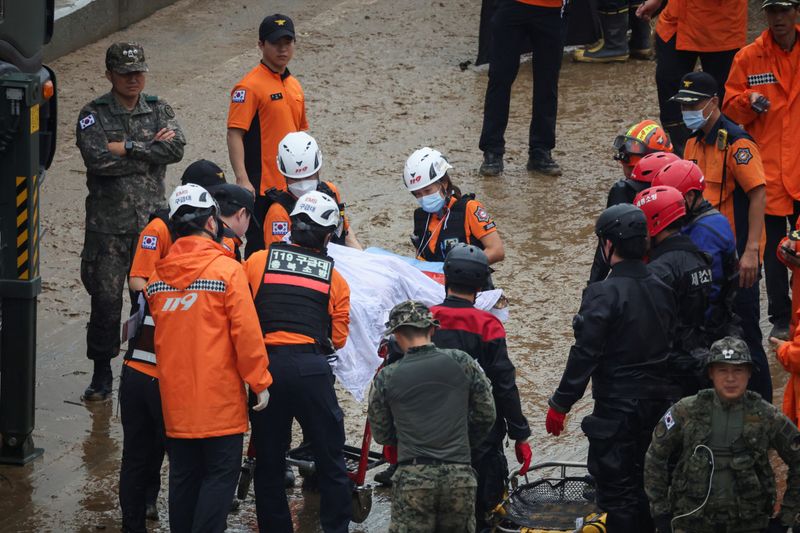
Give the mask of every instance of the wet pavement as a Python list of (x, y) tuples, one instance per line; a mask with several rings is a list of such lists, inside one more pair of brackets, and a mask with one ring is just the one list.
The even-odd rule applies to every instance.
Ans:
[[(401, 184), (402, 163), (413, 150), (426, 144), (445, 152), (454, 168), (451, 175), (464, 192), (475, 192), (495, 217), (506, 247), (506, 258), (495, 274), (495, 283), (506, 290), (512, 306), (507, 326), (511, 356), (516, 364), (524, 411), (532, 424), (534, 460), (585, 460), (586, 444), (578, 424), (592, 404), (586, 398), (576, 405), (560, 438), (545, 435), (546, 400), (558, 382), (572, 338), (571, 320), (578, 307), (594, 249), (593, 220), (604, 206), (607, 189), (621, 175), (609, 147), (616, 134), (638, 120), (658, 117), (652, 61), (609, 65), (576, 65), (566, 59), (561, 74), (557, 148), (553, 154), (565, 173), (556, 179), (525, 172), (532, 81), (530, 63), (523, 63), (514, 90), (507, 140), (506, 173), (500, 178), (482, 178), (476, 173), (482, 157), (477, 147), (486, 79), (486, 69), (459, 70), (459, 63), (476, 56), (479, 3), (469, 0), (438, 2), (407, 0), (402, 5), (384, 0), (301, 0), (270, 3), (270, 9), (293, 16), (298, 30), (297, 54), (290, 67), (304, 86), (311, 130), (325, 153), (323, 177), (340, 185), (361, 243), (411, 255), (409, 239), (414, 201)], [(84, 357), (88, 300), (79, 280), (79, 258), (83, 235), (84, 167), (74, 143), (74, 121), (82, 104), (108, 90), (102, 67), (105, 48), (115, 40), (138, 40), (144, 45), (150, 67), (147, 90), (170, 101), (189, 141), (184, 161), (168, 170), (168, 189), (176, 184), (185, 165), (201, 157), (213, 160), (229, 171), (224, 133), (229, 89), (258, 59), (255, 28), (264, 14), (262, 1), (184, 0), (133, 26), (53, 62), (60, 84), (59, 150), (42, 192), (42, 270), (45, 290), (40, 299), (35, 443), (46, 449), (44, 456), (23, 468), (0, 466), (0, 531), (113, 531), (119, 528), (117, 485), (122, 436), (116, 401), (84, 407), (79, 398), (89, 379), (90, 364)], [(316, 497), (298, 488), (289, 492), (297, 531), (317, 532)], [(341, 392), (350, 444), (359, 444), (366, 408)], [(352, 531), (384, 531), (388, 523), (388, 492), (377, 490), (370, 518)], [(252, 494), (229, 522), (229, 531), (256, 531)], [(160, 497), (161, 523), (151, 523), (154, 531), (166, 531), (166, 492)], [(773, 363), (775, 382), (785, 383), (783, 371)], [(510, 465), (515, 463), (512, 445), (507, 450)], [(117, 377), (120, 360), (113, 362)]]

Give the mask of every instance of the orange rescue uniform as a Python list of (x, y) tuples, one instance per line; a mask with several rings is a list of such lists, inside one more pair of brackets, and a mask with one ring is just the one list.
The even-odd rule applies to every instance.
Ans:
[[(232, 89), (227, 127), (244, 130), (245, 163), (250, 180), (260, 177), (260, 181), (256, 182), (256, 191), (263, 196), (265, 191), (272, 187), (282, 190), (286, 188), (285, 180), (277, 167), (278, 144), (287, 133), (308, 129), (303, 91), (299, 81), (286, 70), (283, 75), (274, 72), (261, 62)], [(253, 154), (260, 154), (260, 169), (257, 162), (252, 161)]]
[(248, 290), (247, 279), (241, 266), (220, 245), (205, 237), (191, 236), (180, 238), (174, 243), (166, 257), (158, 261), (145, 291), (155, 323), (155, 342), (160, 378), (160, 388), (166, 433), (170, 438), (203, 438), (244, 433), (248, 428), (247, 397), (243, 381), (247, 383), (255, 394), (270, 386), (272, 379), (268, 369), (268, 360), (254, 304)]
[[(488, 235), (497, 231), (496, 225), (481, 202), (473, 199), (468, 201), (465, 208), (464, 229), (464, 233), (468, 239), (471, 237), (479, 240)], [(447, 223), (451, 207), (455, 204), (457, 199), (452, 195), (448, 202), (444, 218), (440, 218), (438, 214), (431, 214), (428, 220), (427, 231), (431, 232), (428, 242), (424, 244), (430, 252), (435, 253), (441, 230)], [(421, 254), (417, 254), (417, 259), (424, 260), (424, 258)]]
[(698, 52), (715, 52), (733, 50), (743, 47), (746, 43), (748, 4), (747, 0), (668, 0), (656, 23), (656, 33), (666, 43), (676, 35), (676, 50)]
[[(722, 114), (707, 136), (701, 129), (691, 136), (686, 143), (684, 151), (684, 159), (691, 160), (699, 166), (705, 177), (706, 186), (703, 197), (728, 218), (737, 240), (746, 239), (747, 235), (737, 233), (736, 222), (737, 218), (746, 224), (748, 215), (746, 198), (741, 198), (739, 193), (735, 194), (737, 187), (746, 194), (754, 188), (765, 184), (763, 167), (759, 150), (747, 133)], [(764, 237), (762, 232), (761, 254), (763, 254)]]
[[(782, 411), (796, 426), (800, 418), (800, 329), (794, 328), (792, 339), (788, 342), (781, 345), (777, 352), (777, 358), (786, 371), (791, 375), (786, 385), (782, 406)], [(795, 314), (794, 321), (797, 324), (798, 318)]]
[[(348, 284), (334, 267), (331, 275), (328, 308), (328, 312), (331, 319), (331, 339), (335, 349), (340, 349), (345, 345), (349, 331), (350, 291)], [(244, 267), (252, 294), (254, 299), (262, 285), (269, 249), (257, 251), (244, 262)], [(315, 339), (305, 335), (292, 332), (278, 331), (265, 334), (262, 342), (267, 345), (296, 345), (315, 344)]]
[[(766, 181), (766, 215), (784, 216), (793, 214), (793, 200), (800, 200), (800, 152), (797, 148), (797, 138), (800, 127), (800, 81), (797, 73), (800, 68), (800, 46), (795, 45), (790, 52), (784, 51), (773, 39), (770, 30), (765, 30), (755, 41), (738, 52), (734, 59), (726, 85), (724, 111), (731, 119), (744, 126), (758, 144), (763, 162)], [(751, 107), (749, 98), (755, 91), (769, 98), (770, 106), (767, 112), (758, 115)]]
[[(268, 248), (271, 243), (284, 241), (285, 237), (291, 232), (291, 225), (290, 216), (286, 209), (278, 202), (273, 202), (268, 209), (263, 226), (265, 246)], [(336, 203), (342, 204), (339, 191), (331, 182), (325, 182), (334, 194)], [(348, 231), (350, 225), (346, 215), (343, 221), (343, 231)]]

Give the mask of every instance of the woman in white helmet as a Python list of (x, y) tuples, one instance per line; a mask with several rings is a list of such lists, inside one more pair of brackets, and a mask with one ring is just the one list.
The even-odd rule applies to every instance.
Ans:
[(330, 242), (360, 249), (362, 248), (354, 233), (344, 212), (345, 206), (337, 189), (331, 182), (320, 182), (319, 173), (322, 163), (322, 154), (315, 139), (304, 131), (288, 133), (279, 143), (277, 161), (278, 169), (286, 178), (287, 190), (270, 189), (266, 194), (271, 203), (266, 215), (263, 228), (265, 245), (286, 240), (291, 231), (290, 215), (299, 197), (311, 191), (320, 191), (335, 199), (340, 209), (340, 222)]
[(458, 243), (470, 244), (482, 248), (491, 264), (501, 261), (504, 257), (504, 245), (497, 231), (496, 225), (482, 204), (476, 200), (474, 194), (462, 195), (458, 187), (453, 185), (447, 172), (452, 167), (439, 151), (425, 147), (415, 151), (406, 162), (403, 176), (405, 185), (421, 206), (414, 211), (414, 227), (412, 238), (418, 259), (443, 262), (449, 248)]

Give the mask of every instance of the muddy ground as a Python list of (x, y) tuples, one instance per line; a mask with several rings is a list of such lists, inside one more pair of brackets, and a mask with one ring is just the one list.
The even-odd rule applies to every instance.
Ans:
[[(168, 190), (175, 185), (187, 163), (205, 157), (229, 169), (224, 137), (229, 88), (258, 61), (256, 26), (265, 13), (280, 11), (295, 17), (299, 43), (291, 69), (304, 86), (311, 129), (326, 155), (323, 176), (339, 184), (362, 243), (410, 254), (411, 211), (416, 204), (400, 183), (404, 159), (416, 148), (427, 144), (445, 152), (453, 166), (452, 176), (462, 190), (476, 192), (495, 217), (506, 245), (507, 256), (495, 275), (496, 284), (506, 290), (513, 306), (507, 328), (525, 411), (532, 424), (535, 461), (550, 459), (584, 460), (587, 447), (578, 423), (591, 406), (587, 399), (577, 405), (561, 438), (546, 436), (543, 424), (547, 398), (557, 384), (571, 342), (571, 316), (577, 310), (594, 248), (593, 221), (604, 205), (606, 190), (621, 172), (611, 158), (610, 142), (624, 127), (645, 117), (658, 118), (651, 61), (604, 66), (576, 65), (566, 59), (561, 75), (556, 157), (565, 172), (559, 179), (528, 174), (524, 169), (532, 84), (530, 63), (523, 63), (514, 91), (507, 141), (506, 174), (496, 179), (477, 175), (481, 155), (477, 147), (486, 79), (486, 69), (461, 70), (458, 64), (476, 56), (479, 1), (298, 0), (265, 3), (252, 0), (184, 0), (133, 26), (52, 63), (59, 79), (60, 128), (58, 154), (42, 190), (42, 272), (44, 291), (39, 300), (36, 445), (46, 448), (45, 456), (22, 468), (0, 466), (0, 531), (89, 531), (118, 529), (117, 478), (121, 448), (121, 430), (116, 402), (84, 407), (79, 398), (89, 379), (90, 364), (84, 357), (88, 300), (79, 278), (79, 255), (83, 240), (85, 183), (83, 163), (74, 144), (75, 120), (81, 105), (109, 89), (103, 74), (104, 50), (114, 40), (135, 40), (143, 43), (151, 69), (146, 90), (170, 101), (189, 141), (183, 161), (168, 170)], [(317, 531), (314, 496), (291, 491), (298, 531)], [(359, 443), (365, 408), (341, 392), (350, 443)], [(388, 494), (378, 490), (370, 518), (353, 531), (383, 531), (388, 523)], [(256, 530), (252, 498), (230, 520), (230, 531)], [(166, 493), (161, 492), (161, 523), (152, 523), (155, 531), (166, 531)], [(780, 385), (786, 380), (781, 369), (773, 363), (773, 374)], [(513, 465), (513, 448), (506, 450)]]

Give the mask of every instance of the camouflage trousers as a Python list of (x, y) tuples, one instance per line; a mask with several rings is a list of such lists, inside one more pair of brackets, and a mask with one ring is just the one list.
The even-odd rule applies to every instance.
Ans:
[(448, 533), (475, 532), (475, 519), (474, 510), (477, 484), (474, 472), (470, 465), (447, 464), (445, 465), (415, 465), (399, 466), (393, 477), (390, 533), (424, 533), (437, 532)]
[(81, 280), (91, 298), (91, 312), (87, 330), (87, 357), (92, 360), (114, 358), (120, 351), (120, 326), (124, 295), (123, 294), (138, 238), (136, 234), (105, 234), (87, 230), (85, 236), (84, 246), (81, 256)]

